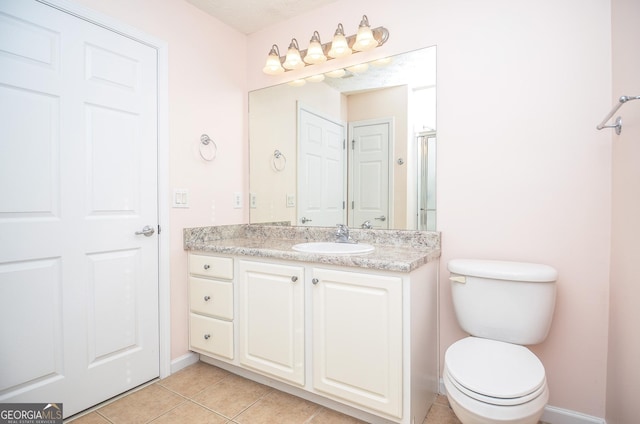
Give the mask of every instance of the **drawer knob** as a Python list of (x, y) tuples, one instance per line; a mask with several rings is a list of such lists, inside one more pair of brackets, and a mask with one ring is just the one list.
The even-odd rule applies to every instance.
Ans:
[(204, 267), (205, 271), (206, 270), (210, 269), (210, 265), (209, 264), (205, 264)]
[(204, 301), (208, 301), (212, 298), (211, 297), (207, 295), (208, 296), (204, 296)]
[(205, 340), (207, 340), (211, 337), (210, 334), (205, 334), (204, 337)]
[(291, 279), (292, 282), (296, 282), (298, 279), (298, 277), (296, 276), (292, 276)]
[(317, 278), (313, 278), (312, 281), (313, 284), (315, 285), (319, 283), (319, 280)]

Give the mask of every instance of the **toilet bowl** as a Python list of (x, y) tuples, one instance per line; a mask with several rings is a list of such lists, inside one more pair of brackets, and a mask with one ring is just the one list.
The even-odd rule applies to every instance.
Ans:
[(525, 345), (541, 343), (546, 337), (550, 326), (555, 304), (555, 284), (558, 273), (550, 266), (527, 263), (479, 260), (451, 260), (449, 264), (453, 306), (459, 325), (470, 335), (454, 343), (447, 349), (444, 359), (443, 381), (452, 410), (463, 424), (537, 424), (549, 399), (549, 393), (543, 364)]
[(544, 368), (538, 358), (525, 347), (499, 341), (479, 338), (471, 336), (461, 340), (450, 346), (445, 355), (445, 363), (443, 379), (449, 401), (454, 412), (463, 424), (536, 424), (540, 418), (549, 397)]

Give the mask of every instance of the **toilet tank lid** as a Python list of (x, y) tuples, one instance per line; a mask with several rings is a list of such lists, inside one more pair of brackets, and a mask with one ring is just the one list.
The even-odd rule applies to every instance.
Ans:
[(552, 267), (547, 265), (533, 263), (490, 260), (468, 259), (453, 259), (448, 262), (448, 270), (453, 273), (461, 275), (495, 279), (532, 282), (553, 282), (557, 280), (558, 274), (556, 270)]

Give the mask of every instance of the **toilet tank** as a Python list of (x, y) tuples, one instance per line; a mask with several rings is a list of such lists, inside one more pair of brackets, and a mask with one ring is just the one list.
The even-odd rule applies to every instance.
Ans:
[(517, 262), (464, 259), (455, 259), (448, 262), (452, 299), (456, 316), (462, 329), (474, 336), (523, 345), (530, 345), (540, 343), (546, 339), (551, 324), (555, 306), (557, 271), (552, 267), (540, 264)]

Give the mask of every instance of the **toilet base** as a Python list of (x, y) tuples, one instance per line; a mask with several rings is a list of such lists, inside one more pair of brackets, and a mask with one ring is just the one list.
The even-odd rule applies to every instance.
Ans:
[(445, 371), (443, 378), (449, 402), (452, 409), (462, 424), (537, 424), (544, 411), (544, 408), (548, 401), (549, 394), (546, 386), (544, 390), (538, 397), (524, 404), (512, 406), (500, 406), (488, 404), (471, 398), (458, 390), (455, 386), (449, 379), (449, 374)]

